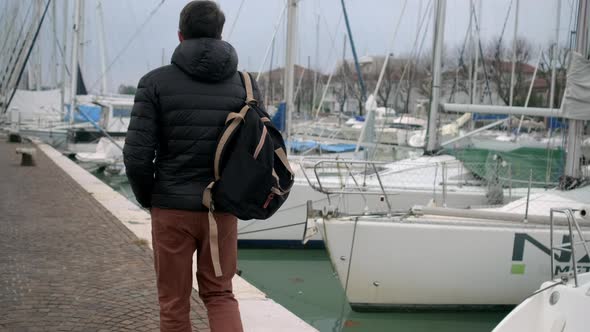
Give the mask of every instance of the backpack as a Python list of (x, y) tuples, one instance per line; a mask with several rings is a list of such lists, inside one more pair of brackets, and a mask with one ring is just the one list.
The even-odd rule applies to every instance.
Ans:
[(265, 112), (258, 106), (257, 102), (253, 97), (251, 77), (246, 73), (240, 72), (247, 92), (247, 98), (244, 105), (239, 113), (231, 112), (226, 119), (226, 125), (221, 134), (217, 144), (214, 161), (214, 181), (208, 186), (204, 195), (203, 204), (212, 211), (219, 210), (229, 212), (242, 220), (257, 219), (266, 219), (272, 216), (286, 200), (294, 181), (294, 176), (288, 161), (284, 142), (281, 134), (274, 126)]
[(231, 112), (226, 119), (225, 126), (218, 141), (214, 159), (214, 181), (210, 183), (204, 191), (202, 204), (209, 209), (209, 222), (211, 237), (211, 249), (216, 275), (221, 275), (221, 269), (217, 270), (214, 250), (218, 249), (216, 245), (217, 229), (213, 214), (216, 210), (229, 212), (241, 220), (258, 219), (266, 219), (272, 216), (286, 200), (294, 181), (294, 175), (287, 158), (285, 144), (281, 134), (274, 126), (266, 113), (258, 106), (258, 102), (253, 98), (252, 82), (249, 73), (240, 72), (246, 91), (246, 97), (245, 104), (239, 112)]

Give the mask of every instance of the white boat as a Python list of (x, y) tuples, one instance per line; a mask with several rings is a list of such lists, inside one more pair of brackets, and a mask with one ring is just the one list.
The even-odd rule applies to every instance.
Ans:
[(77, 97), (79, 102), (75, 116), (76, 120), (72, 124), (64, 115), (59, 106), (60, 95), (58, 90), (36, 91), (18, 90), (8, 112), (8, 119), (13, 130), (18, 132), (23, 136), (36, 138), (61, 150), (74, 153), (81, 152), (91, 153), (95, 151), (99, 139), (107, 134), (112, 137), (119, 138), (125, 136), (129, 124), (130, 114), (133, 103), (133, 96), (96, 96), (86, 95)]
[[(381, 111), (375, 121), (374, 127), (380, 144), (387, 145), (392, 145), (409, 146), (408, 139), (423, 132), (426, 124), (426, 120), (408, 115), (396, 116), (387, 116)], [(295, 136), (305, 138), (312, 137), (316, 137), (355, 144), (362, 132), (365, 121), (354, 118), (350, 118), (344, 123), (340, 125), (334, 122), (324, 122), (304, 123), (300, 124), (295, 127)], [(384, 108), (380, 107), (378, 110)]]
[[(81, 152), (90, 153), (95, 152), (98, 141), (103, 137), (109, 136), (113, 139), (118, 140), (123, 140), (126, 135), (130, 120), (130, 116), (133, 103), (133, 96), (83, 96), (78, 96), (79, 101), (84, 103), (77, 106), (78, 111), (76, 117), (87, 121), (83, 128), (70, 128), (68, 131), (68, 144), (66, 150), (73, 153), (77, 153)], [(95, 120), (91, 119), (87, 113), (89, 108), (99, 115), (99, 119)]]
[(564, 332), (583, 332), (588, 331), (587, 313), (590, 306), (590, 297), (588, 293), (590, 286), (590, 273), (583, 273), (578, 276), (579, 285), (577, 288), (571, 280), (566, 284), (558, 284), (554, 281), (550, 281), (542, 284), (540, 289), (550, 288), (526, 300), (510, 313), (492, 332), (551, 332), (555, 331)]
[[(553, 275), (536, 291), (507, 315), (492, 332), (553, 332), (557, 331), (566, 332), (581, 332), (588, 331), (587, 313), (590, 306), (590, 273), (572, 274), (570, 273), (554, 280)], [(580, 257), (580, 252), (576, 251), (576, 245), (567, 244), (565, 248), (552, 248), (552, 252), (567, 250), (574, 257)], [(585, 250), (581, 254), (590, 255), (585, 238), (581, 237), (577, 242), (578, 246), (583, 244)], [(573, 238), (578, 225), (570, 218), (571, 225), (569, 237)], [(576, 260), (572, 258), (570, 266), (572, 271), (576, 271)], [(570, 209), (561, 209), (561, 213), (572, 213)]]
[[(490, 206), (490, 188), (488, 180), (474, 176), (467, 166), (452, 156), (443, 155), (439, 156), (425, 156), (393, 162), (366, 162), (355, 160), (320, 159), (291, 157), (291, 163), (296, 175), (296, 181), (287, 202), (274, 216), (267, 220), (240, 221), (238, 228), (240, 246), (275, 247), (298, 247), (303, 245), (302, 240), (305, 230), (305, 223), (307, 216), (307, 202), (311, 201), (312, 206), (325, 206), (329, 209), (349, 214), (362, 214), (371, 211), (383, 214), (406, 211), (416, 204), (426, 204), (460, 208), (486, 206)], [(526, 195), (526, 188), (511, 187), (507, 186), (500, 190), (503, 202), (508, 202)], [(323, 246), (322, 239), (319, 234), (315, 234), (306, 245), (312, 247)], [(543, 188), (534, 188), (532, 192), (543, 192)], [(485, 165), (468, 165), (477, 167), (483, 169)]]
[(95, 149), (95, 152), (80, 152), (75, 154), (75, 157), (84, 168), (93, 170), (100, 169), (105, 169), (111, 174), (124, 174), (123, 153), (124, 139), (116, 139), (103, 137), (99, 139), (98, 143), (94, 145)]
[[(426, 208), (414, 209), (405, 215), (365, 215), (334, 217), (310, 217), (308, 228), (316, 228), (321, 232), (331, 260), (353, 309), (360, 310), (403, 308), (447, 308), (512, 306), (520, 302), (535, 290), (536, 286), (546, 279), (550, 266), (548, 259), (549, 235), (549, 208), (567, 206), (581, 208), (590, 202), (590, 186), (566, 192), (554, 190), (532, 195), (528, 201), (528, 217), (525, 222), (526, 196), (500, 208), (467, 210), (444, 208)], [(557, 226), (553, 240), (559, 243), (568, 241), (564, 236), (568, 230), (563, 226)], [(561, 254), (554, 272), (566, 272), (568, 267), (560, 263), (567, 260), (567, 254)], [(590, 259), (581, 256), (579, 270), (590, 271)], [(585, 236), (590, 235), (590, 222), (581, 222)]]

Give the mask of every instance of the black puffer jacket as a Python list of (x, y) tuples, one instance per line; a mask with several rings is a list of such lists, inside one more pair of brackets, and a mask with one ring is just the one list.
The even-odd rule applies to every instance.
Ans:
[[(159, 68), (145, 75), (139, 82), (126, 139), (124, 150), (124, 160), (129, 181), (139, 203), (144, 207), (155, 207), (188, 210), (207, 210), (201, 205), (203, 189), (213, 180), (213, 160), (217, 141), (228, 113), (239, 111), (244, 103), (246, 93), (237, 68), (238, 59), (235, 50), (229, 43), (217, 39), (201, 38), (183, 41), (174, 52), (171, 65)], [(254, 86), (255, 98), (259, 99), (258, 88)]]

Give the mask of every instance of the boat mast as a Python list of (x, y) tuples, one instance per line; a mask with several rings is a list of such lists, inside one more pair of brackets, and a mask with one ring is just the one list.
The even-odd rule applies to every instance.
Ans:
[(76, 105), (76, 97), (78, 81), (77, 82), (78, 77), (77, 73), (78, 69), (78, 51), (80, 47), (80, 25), (82, 17), (82, 8), (81, 4), (84, 0), (75, 0), (74, 5), (74, 24), (73, 28), (72, 49), (72, 57), (71, 76), (70, 99), (69, 121), (72, 125), (74, 122), (74, 117)]
[[(566, 150), (566, 158), (565, 175), (576, 178), (580, 176), (581, 140), (583, 133), (584, 121), (580, 120), (574, 120), (570, 119), (568, 122), (568, 132)], [(576, 34), (576, 46), (575, 51), (587, 57), (589, 56), (590, 36), (589, 26), (590, 14), (590, 0), (579, 0)]]
[(476, 12), (472, 1), (473, 8), (472, 17), (474, 11), (477, 17), (476, 24), (479, 25), (479, 28), (475, 28), (475, 41), (473, 45), (473, 51), (475, 54), (475, 59), (473, 71), (472, 89), (471, 98), (471, 103), (475, 103), (477, 99), (478, 101), (477, 94), (478, 66), (479, 66), (479, 52), (480, 36), (479, 32), (482, 26), (482, 0), (478, 0), (478, 11)]
[(442, 65), (442, 53), (443, 49), (446, 7), (446, 0), (436, 0), (436, 20), (434, 28), (433, 64), (432, 66), (433, 70), (432, 87), (430, 107), (427, 132), (427, 143), (425, 153), (428, 154), (434, 154), (439, 148), (438, 136), (437, 131), (439, 102), (440, 98), (441, 73)]
[[(366, 99), (366, 90), (361, 71), (356, 50), (348, 16), (347, 11), (344, 0), (341, 0), (341, 4), (343, 11), (343, 15), (345, 19), (346, 26), (350, 42), (356, 69), (360, 87), (361, 91), (361, 97), (364, 102)], [(361, 109), (359, 112), (363, 110)]]
[(297, 10), (299, 0), (289, 0), (287, 12), (287, 36), (286, 51), (284, 91), (286, 106), (287, 119), (286, 132), (287, 139), (290, 139), (290, 135), (292, 134), (292, 116), (294, 108), (294, 64), (297, 46), (296, 43), (297, 35), (296, 37), (297, 23)]
[(4, 92), (8, 91), (6, 87), (7, 82), (6, 81), (7, 75), (12, 59), (10, 55), (13, 47), (13, 41), (14, 37), (12, 32), (18, 12), (18, 4), (10, 3), (6, 2), (5, 5), (6, 9), (4, 19), (3, 17), (4, 27), (0, 36), (0, 83), (3, 87), (0, 91), (0, 104), (4, 99)]
[(557, 0), (556, 20), (554, 44), (553, 45), (551, 59), (551, 78), (550, 89), (549, 108), (553, 108), (554, 106), (555, 91), (556, 73), (556, 63), (555, 59), (558, 55), (559, 45), (559, 32), (560, 26), (561, 6), (562, 0)]
[(311, 112), (312, 114), (315, 106), (318, 81), (319, 61), (320, 34), (320, 16), (318, 13), (316, 24), (316, 41), (315, 50), (314, 69), (313, 82), (312, 95)]
[[(35, 52), (35, 88), (38, 92), (41, 90), (42, 80), (42, 67), (41, 44), (42, 38), (40, 38), (36, 41), (34, 50)], [(35, 3), (36, 13), (35, 18), (37, 22), (41, 20), (42, 12), (42, 0), (37, 0)]]
[(514, 23), (513, 42), (512, 46), (513, 48), (512, 57), (511, 78), (510, 82), (509, 101), (509, 106), (513, 106), (515, 78), (516, 57), (517, 47), (517, 37), (518, 29), (519, 7), (520, 1), (516, 0), (515, 20)]
[(107, 93), (107, 59), (105, 38), (104, 25), (104, 18), (102, 5), (102, 1), (99, 0), (97, 4), (97, 12), (98, 24), (99, 44), (101, 63), (101, 91), (100, 91), (103, 96)]
[[(40, 40), (33, 47), (32, 55), (32, 59), (28, 63), (28, 87), (26, 87), (30, 90), (40, 90), (40, 84), (39, 82), (41, 77), (40, 68), (41, 59), (40, 56)], [(34, 0), (34, 13), (32, 21), (34, 25), (38, 20), (40, 18), (41, 4), (40, 0)]]
[(62, 119), (64, 119), (65, 113), (65, 98), (67, 75), (66, 69), (67, 59), (67, 46), (68, 22), (68, 17), (69, 1), (63, 1), (63, 18), (62, 16), (63, 23), (62, 30), (63, 28), (62, 44), (62, 48), (61, 85), (60, 108), (62, 115)]
[[(474, 66), (473, 59), (474, 54), (468, 51), (469, 56), (468, 77), (467, 82), (468, 92), (467, 92), (469, 96), (470, 104), (473, 104), (474, 96), (473, 96), (471, 87), (473, 86), (472, 80), (474, 69), (473, 71)], [(473, 17), (474, 13), (473, 9), (474, 5), (473, 0), (470, 0), (469, 7), (469, 20), (468, 31), (469, 37), (467, 40), (468, 45), (463, 46), (467, 49), (471, 49), (472, 44), (474, 44), (473, 39), (474, 39), (473, 24)]]
[(86, 41), (85, 40), (85, 4), (85, 0), (80, 0), (80, 9), (81, 15), (80, 13), (79, 28), (79, 39), (78, 62), (78, 68), (84, 68), (84, 64), (85, 56), (84, 54), (85, 50), (84, 45)]
[(52, 49), (52, 61), (51, 65), (52, 69), (51, 74), (52, 72), (52, 84), (53, 88), (58, 87), (58, 69), (57, 42), (58, 39), (57, 34), (57, 10), (56, 1), (52, 1), (52, 32), (53, 36)]

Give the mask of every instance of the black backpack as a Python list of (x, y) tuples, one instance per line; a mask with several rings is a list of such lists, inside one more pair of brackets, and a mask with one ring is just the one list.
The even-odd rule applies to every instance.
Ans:
[(214, 162), (214, 182), (210, 183), (203, 195), (203, 205), (209, 208), (210, 212), (217, 210), (228, 212), (243, 220), (256, 219), (266, 219), (272, 216), (286, 200), (294, 181), (294, 175), (287, 158), (285, 144), (281, 134), (274, 126), (266, 113), (259, 106), (253, 95), (251, 78), (248, 73), (240, 72), (246, 91), (247, 96), (245, 104), (239, 112), (233, 112), (228, 115), (225, 128), (222, 132), (217, 145)]

